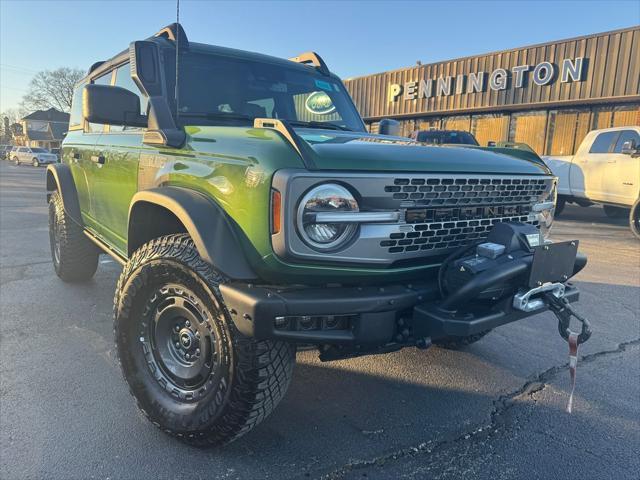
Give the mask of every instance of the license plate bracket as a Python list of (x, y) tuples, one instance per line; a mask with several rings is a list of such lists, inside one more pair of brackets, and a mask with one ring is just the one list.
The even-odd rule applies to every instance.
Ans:
[(548, 282), (564, 282), (573, 275), (579, 242), (576, 240), (549, 244), (536, 247), (534, 253), (528, 284), (529, 288), (533, 288)]

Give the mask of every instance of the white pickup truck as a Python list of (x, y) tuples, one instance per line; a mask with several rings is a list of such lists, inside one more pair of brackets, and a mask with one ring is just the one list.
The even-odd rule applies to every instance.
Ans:
[(588, 206), (594, 204), (602, 204), (607, 215), (613, 217), (629, 216), (630, 227), (635, 236), (640, 238), (639, 210), (640, 180), (640, 125), (630, 127), (618, 127), (591, 131), (585, 137), (575, 155), (563, 157), (544, 157), (545, 162), (559, 179), (556, 214), (560, 213), (567, 202), (575, 203), (581, 206)]

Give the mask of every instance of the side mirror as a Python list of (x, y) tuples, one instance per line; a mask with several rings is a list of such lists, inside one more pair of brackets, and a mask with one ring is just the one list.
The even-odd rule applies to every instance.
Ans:
[(396, 136), (400, 136), (400, 122), (392, 119), (384, 118), (380, 120), (378, 133), (382, 135)]
[(119, 125), (139, 127), (147, 127), (146, 118), (140, 114), (140, 101), (138, 96), (132, 92), (120, 87), (90, 84), (84, 87), (82, 104), (83, 108), (83, 117), (90, 123)]
[(630, 140), (623, 143), (621, 151), (622, 154), (631, 155), (638, 153), (638, 149), (637, 149), (634, 140)]

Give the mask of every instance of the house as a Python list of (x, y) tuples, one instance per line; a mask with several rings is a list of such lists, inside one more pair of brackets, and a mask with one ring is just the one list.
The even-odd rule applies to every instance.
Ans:
[(38, 110), (26, 116), (21, 119), (22, 129), (22, 135), (16, 136), (16, 143), (22, 145), (33, 147), (40, 147), (49, 149), (54, 148), (59, 148), (64, 136), (68, 129), (69, 121), (69, 114), (53, 108), (46, 110)]

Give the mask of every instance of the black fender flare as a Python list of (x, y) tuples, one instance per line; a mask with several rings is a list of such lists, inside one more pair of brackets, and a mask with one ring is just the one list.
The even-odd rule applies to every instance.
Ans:
[(61, 195), (65, 212), (73, 221), (82, 226), (83, 224), (76, 186), (69, 166), (65, 164), (51, 164), (47, 166), (46, 175), (46, 188), (47, 192), (46, 199), (48, 203), (52, 193), (57, 190)]
[(132, 244), (132, 215), (137, 207), (144, 203), (154, 205), (170, 211), (182, 224), (192, 239), (202, 259), (214, 266), (218, 271), (228, 278), (236, 280), (253, 280), (257, 278), (246, 257), (241, 245), (247, 245), (247, 241), (241, 242), (239, 228), (233, 225), (232, 221), (220, 206), (199, 192), (183, 187), (166, 186), (137, 192), (133, 197), (129, 209), (129, 217), (128, 254), (131, 255), (137, 246)]

